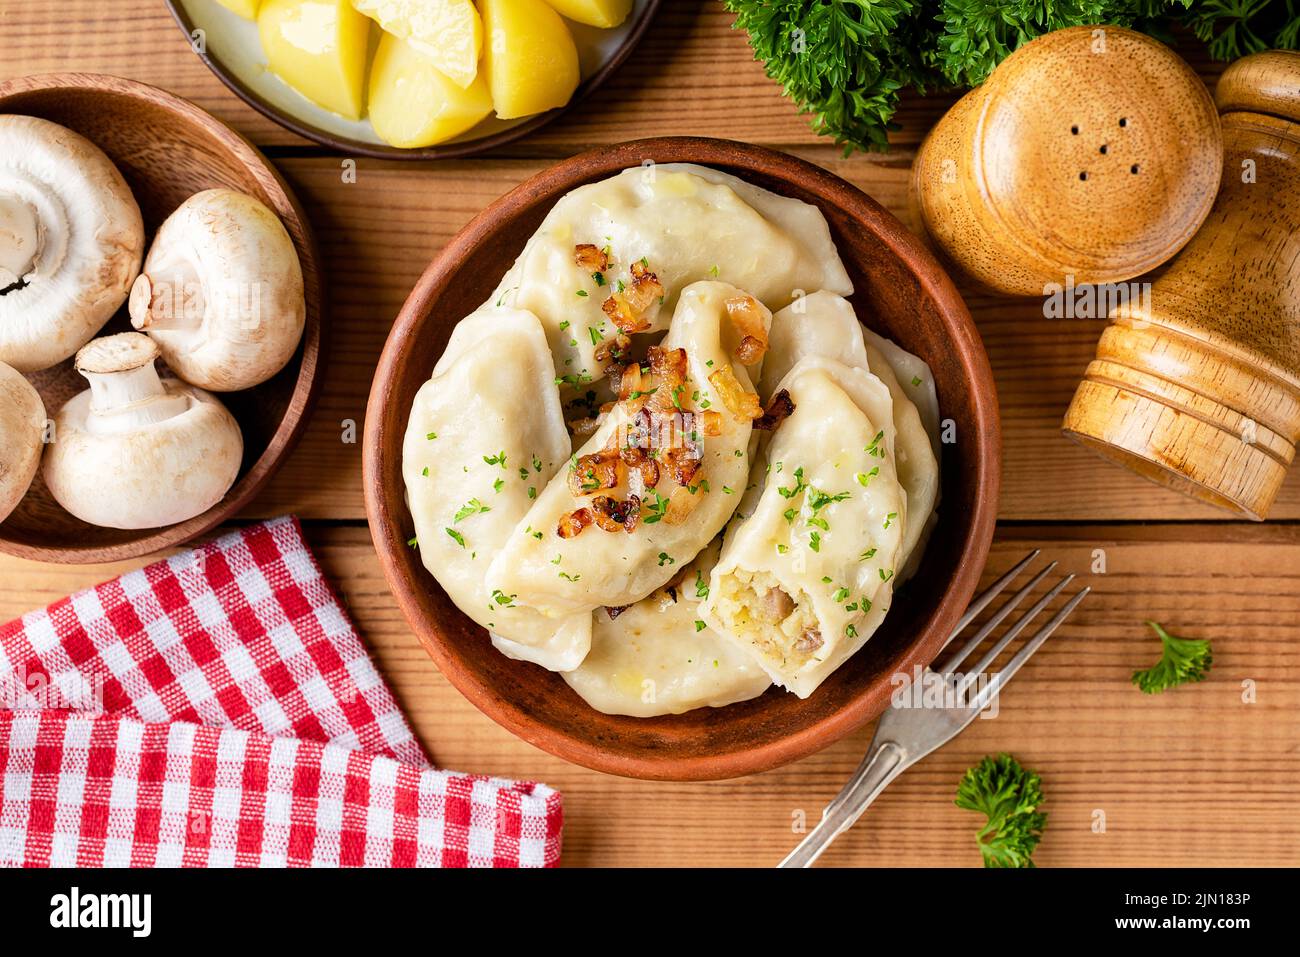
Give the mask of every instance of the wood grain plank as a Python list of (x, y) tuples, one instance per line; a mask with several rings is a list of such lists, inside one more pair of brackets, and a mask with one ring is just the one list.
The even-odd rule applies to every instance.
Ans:
[[(1036, 860), (1043, 865), (1300, 865), (1300, 821), (1294, 813), (1294, 786), (1300, 767), (1300, 527), (1193, 524), (1171, 526), (1022, 527), (1001, 530), (986, 577), (993, 578), (1034, 546), (1094, 588), (1094, 594), (1010, 686), (995, 719), (978, 721), (957, 740), (907, 773), (824, 858), (829, 865), (978, 865), (974, 816), (951, 805), (961, 772), (986, 754), (1006, 749), (1043, 775), (1050, 825)], [(566, 794), (566, 865), (772, 865), (794, 844), (798, 815), (813, 822), (865, 751), (869, 728), (795, 765), (752, 777), (704, 784), (659, 784), (615, 778), (566, 764), (518, 740), (473, 709), (442, 677), (413, 638), (386, 589), (364, 528), (346, 526), (308, 526), (310, 540), (422, 740), (442, 766), (546, 781)], [(1128, 683), (1131, 670), (1155, 662), (1159, 647), (1141, 623), (1152, 616), (1180, 634), (1213, 638), (1215, 662), (1209, 681), (1146, 697)], [(0, 621), (117, 572), (119, 568), (51, 568), (0, 557)], [(1256, 703), (1242, 701), (1245, 681), (1255, 682)], [(1106, 832), (1093, 832), (1097, 811), (1105, 812)], [(1106, 573), (1094, 573), (1099, 549)]]
[[(409, 165), (361, 160), (354, 185), (343, 182), (341, 158), (290, 158), (279, 164), (313, 214), (329, 283), (331, 353), (321, 403), (301, 447), (247, 514), (262, 517), (293, 510), (306, 517), (364, 518), (360, 483), (360, 435), (371, 378), (387, 333), (410, 288), (439, 249), (484, 206), (548, 164), (539, 160), (464, 161), (422, 165), (417, 174)], [(1099, 319), (1045, 319), (1041, 301), (1007, 299), (962, 289), (991, 357), (1001, 402), (1005, 445), (1001, 518), (1019, 520), (1217, 520), (1231, 517), (1145, 481), (1086, 452), (1060, 436), (1059, 423), (1105, 324)], [(906, 198), (911, 151), (846, 160), (830, 147), (794, 151), (853, 182), (906, 221), (911, 221)], [(1291, 478), (1272, 514), (1277, 519), (1300, 519), (1300, 479)]]

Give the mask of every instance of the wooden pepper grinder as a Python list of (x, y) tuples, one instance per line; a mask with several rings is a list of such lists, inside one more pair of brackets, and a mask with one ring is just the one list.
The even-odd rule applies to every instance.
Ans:
[(1153, 286), (1148, 300), (1118, 305), (1064, 420), (1064, 434), (1151, 479), (1251, 519), (1264, 520), (1281, 486), (1300, 439), (1300, 52), (1267, 51), (1238, 60), (1223, 73), (1216, 94), (1225, 140), (1224, 176), (1213, 209), (1202, 228)]
[(911, 195), (914, 212), (945, 259), (977, 284), (1013, 296), (1044, 296), (1054, 286), (1125, 282), (1167, 261), (1192, 238), (1210, 209), (1222, 169), (1222, 142), (1218, 117), (1208, 90), (1187, 64), (1163, 43), (1124, 28), (1082, 26), (1051, 32), (1023, 46), (998, 66), (984, 84), (967, 94), (939, 122), (923, 144), (914, 165)]

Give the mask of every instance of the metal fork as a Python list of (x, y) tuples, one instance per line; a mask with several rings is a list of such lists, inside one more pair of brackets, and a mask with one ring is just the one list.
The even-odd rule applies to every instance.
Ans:
[[(942, 707), (902, 707), (895, 703), (880, 718), (869, 751), (848, 783), (824, 810), (822, 820), (778, 866), (788, 868), (810, 866), (835, 839), (854, 824), (874, 800), (900, 773), (956, 736), (967, 727), (1070, 614), (1090, 591), (1087, 586), (1068, 600), (1042, 628), (1030, 637), (1001, 671), (990, 676), (987, 684), (970, 692), (982, 674), (1023, 630), (1075, 577), (1069, 574), (1050, 589), (964, 674), (956, 670), (1057, 565), (1052, 561), (1004, 604), (983, 626), (939, 667), (924, 672), (927, 681), (942, 680), (945, 691)], [(1036, 549), (975, 599), (945, 644), (945, 649), (1041, 552)]]

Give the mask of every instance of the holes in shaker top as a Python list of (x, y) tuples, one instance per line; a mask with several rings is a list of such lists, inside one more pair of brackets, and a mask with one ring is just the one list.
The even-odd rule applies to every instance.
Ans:
[(1119, 127), (1124, 128), (1127, 126), (1128, 122), (1126, 117), (1120, 117), (1118, 122)]
[(1080, 130), (1078, 125), (1073, 125), (1071, 128), (1072, 135), (1079, 135)]
[(1108, 152), (1108, 145), (1102, 144), (1099, 148), (1099, 153), (1102, 155), (1106, 155)]
[(1085, 182), (1088, 178), (1088, 173), (1085, 171), (1080, 171), (1078, 179)]
[(1133, 164), (1130, 168), (1130, 173), (1134, 175), (1138, 174), (1140, 170), (1139, 164)]

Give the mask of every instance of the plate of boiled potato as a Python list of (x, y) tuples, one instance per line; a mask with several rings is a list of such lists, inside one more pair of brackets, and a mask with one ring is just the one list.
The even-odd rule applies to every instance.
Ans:
[(528, 134), (600, 84), (632, 52), (660, 0), (167, 0), (175, 16), (206, 63), (235, 92), (256, 109), (292, 131), (326, 145), (364, 155), (428, 159), (468, 155)]

